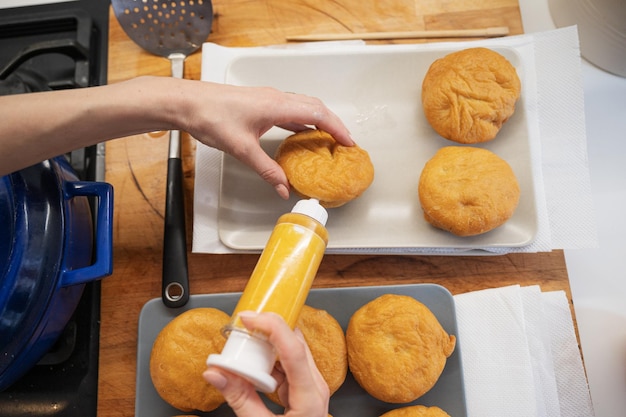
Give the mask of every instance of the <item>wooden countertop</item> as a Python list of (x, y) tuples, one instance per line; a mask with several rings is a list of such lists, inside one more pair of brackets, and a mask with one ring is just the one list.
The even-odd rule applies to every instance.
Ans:
[[(114, 274), (102, 281), (102, 292), (98, 416), (134, 416), (137, 335), (138, 319), (142, 306), (150, 299), (160, 297), (162, 244), (167, 150), (167, 134), (160, 132), (110, 141), (106, 148), (106, 180), (115, 187), (114, 244)], [(517, 0), (463, 0), (452, 2), (430, 2), (411, 0), (342, 1), (242, 0), (214, 0), (214, 28), (208, 40), (226, 46), (252, 46), (284, 43), (284, 36), (313, 32), (326, 33), (480, 28), (491, 26), (509, 26), (512, 35), (523, 32)], [(481, 289), (515, 284), (540, 285), (543, 290), (564, 290), (572, 301), (563, 251), (547, 253), (479, 257), (465, 256), (441, 256), (331, 255), (324, 258), (313, 287), (336, 287), (420, 283), (439, 283), (455, 294)], [(188, 254), (191, 294), (242, 291), (258, 255)], [(170, 61), (145, 53), (128, 38), (111, 13), (109, 52), (109, 84), (145, 74), (170, 76)], [(189, 247), (191, 236), (195, 143), (183, 134), (185, 190)], [(200, 52), (186, 59), (185, 78), (200, 78)]]

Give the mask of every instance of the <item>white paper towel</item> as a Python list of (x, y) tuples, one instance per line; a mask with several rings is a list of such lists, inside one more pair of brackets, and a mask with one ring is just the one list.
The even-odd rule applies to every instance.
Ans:
[(543, 303), (548, 326), (548, 330), (551, 335), (551, 347), (554, 354), (554, 367), (556, 371), (556, 381), (559, 397), (561, 416), (585, 417), (594, 415), (590, 396), (588, 394), (588, 386), (584, 369), (581, 359), (579, 349), (571, 315), (564, 313), (569, 312), (569, 305), (567, 299), (562, 292), (549, 292), (544, 294)]
[(525, 287), (511, 286), (502, 288), (482, 290), (455, 296), (460, 349), (463, 366), (469, 417), (593, 417), (593, 410), (567, 298), (563, 291), (542, 293), (538, 286)]
[[(533, 85), (524, 101), (530, 122), (529, 130), (537, 201), (538, 231), (535, 241), (528, 246), (512, 248), (477, 248), (496, 253), (549, 251), (553, 249), (569, 249), (598, 246), (593, 215), (587, 159), (580, 58), (576, 28), (572, 27), (541, 33), (469, 42), (459, 42), (455, 47), (464, 48), (475, 46), (514, 46), (535, 71), (525, 75), (525, 82)], [(194, 207), (193, 252), (206, 253), (233, 253), (238, 251), (227, 247), (219, 239), (218, 226), (219, 187), (221, 168), (221, 153), (203, 145), (198, 145), (196, 156), (196, 173)], [(350, 253), (423, 253), (444, 254), (469, 253), (465, 250), (433, 248), (348, 248), (337, 252)], [(229, 59), (252, 49), (257, 53), (274, 47), (262, 48), (225, 48), (222, 59)], [(331, 48), (362, 48), (366, 46), (352, 42), (350, 44), (334, 43), (304, 45), (300, 47)], [(437, 44), (430, 43), (411, 46), (417, 49), (438, 48)], [(210, 66), (211, 58), (203, 55), (203, 66), (206, 60)], [(454, 47), (456, 43), (445, 43)]]

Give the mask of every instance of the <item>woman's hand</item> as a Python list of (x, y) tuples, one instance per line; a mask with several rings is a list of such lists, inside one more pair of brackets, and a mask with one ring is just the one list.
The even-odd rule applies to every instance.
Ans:
[[(258, 313), (242, 312), (239, 316), (246, 327), (251, 330), (258, 330), (268, 335), (268, 339), (274, 348), (280, 360), (280, 364), (274, 369), (273, 376), (278, 380), (278, 392), (281, 402), (286, 405), (285, 417), (328, 417), (329, 390), (327, 385), (317, 368), (301, 332), (291, 330), (282, 318), (272, 313)], [(276, 416), (265, 405), (253, 385), (244, 379), (220, 368), (210, 366), (203, 374), (205, 380), (215, 386), (223, 395), (238, 417), (255, 417)]]
[(289, 195), (287, 178), (278, 164), (261, 149), (258, 139), (274, 125), (295, 132), (305, 130), (313, 126), (328, 132), (341, 144), (350, 146), (354, 143), (348, 130), (339, 118), (317, 98), (299, 94), (288, 93), (265, 87), (241, 87), (203, 82), (199, 82), (194, 87), (193, 102), (197, 107), (186, 112), (187, 121), (180, 129), (190, 133), (193, 137), (210, 146), (225, 151), (249, 166), (274, 187), (280, 196), (286, 199)]
[(260, 146), (259, 138), (273, 126), (278, 126), (295, 132), (314, 127), (327, 131), (341, 144), (348, 146), (353, 144), (348, 130), (338, 117), (318, 99), (304, 95), (288, 93), (265, 87), (240, 87), (209, 82), (161, 77), (145, 76), (114, 84), (96, 87), (0, 97), (0, 114), (12, 122), (0, 124), (0, 175), (4, 175), (57, 155), (107, 140), (159, 130), (179, 130), (188, 132), (196, 139), (212, 147), (225, 151), (249, 166), (274, 187), (281, 197), (289, 198), (289, 185), (283, 170)]

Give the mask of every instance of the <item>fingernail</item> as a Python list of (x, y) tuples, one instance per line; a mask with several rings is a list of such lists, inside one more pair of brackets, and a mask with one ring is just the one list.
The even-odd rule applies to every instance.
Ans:
[(259, 313), (258, 313), (254, 311), (246, 310), (247, 311), (242, 311), (236, 314), (240, 317), (247, 318), (252, 318), (257, 317)]
[(305, 341), (304, 334), (302, 332), (300, 328), (296, 328), (295, 327), (294, 332), (297, 338), (303, 341)]
[(277, 184), (274, 188), (281, 198), (285, 199), (286, 201), (289, 197), (289, 191), (287, 187), (283, 184)]
[(204, 379), (209, 383), (219, 390), (223, 389), (227, 385), (227, 380), (222, 374), (217, 371), (212, 369), (207, 369), (203, 374)]

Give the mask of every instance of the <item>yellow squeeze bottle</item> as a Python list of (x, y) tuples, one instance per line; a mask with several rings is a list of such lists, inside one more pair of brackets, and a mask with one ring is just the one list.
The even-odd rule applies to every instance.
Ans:
[(309, 292), (325, 251), (328, 239), (328, 235), (325, 225), (328, 215), (325, 209), (314, 199), (298, 201), (290, 213), (286, 213), (280, 217), (234, 310), (231, 323), (224, 329), (228, 338), (221, 353), (208, 355), (207, 364), (217, 366), (246, 378), (262, 392), (273, 392), (276, 388), (277, 383), (271, 375), (276, 359), (276, 355), (264, 334), (249, 332), (238, 319), (238, 313), (242, 311), (273, 312), (282, 316), (293, 330)]

